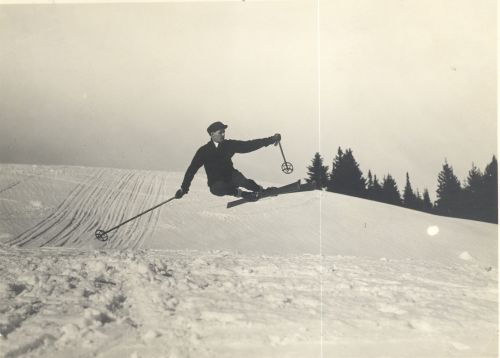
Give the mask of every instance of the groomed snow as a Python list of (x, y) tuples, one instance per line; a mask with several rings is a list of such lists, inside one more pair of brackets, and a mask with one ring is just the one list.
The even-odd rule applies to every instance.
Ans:
[(93, 238), (96, 228), (105, 230), (171, 197), (182, 181), (182, 173), (173, 173), (78, 167), (0, 165), (0, 351), (6, 357), (30, 356), (41, 357), (376, 357), (497, 357), (498, 305), (497, 225), (440, 217), (370, 201), (320, 191), (290, 194), (228, 209), (224, 208), (228, 199), (209, 195), (201, 170), (188, 194), (110, 233), (110, 242), (102, 243)]

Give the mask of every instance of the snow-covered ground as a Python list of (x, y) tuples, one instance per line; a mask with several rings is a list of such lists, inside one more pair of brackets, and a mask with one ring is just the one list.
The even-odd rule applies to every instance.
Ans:
[(93, 239), (95, 229), (107, 229), (171, 197), (180, 184), (182, 173), (175, 173), (75, 167), (0, 165), (0, 353), (4, 356), (69, 357), (496, 357), (498, 355), (498, 300), (497, 225), (434, 216), (397, 207), (325, 192), (310, 192), (291, 194), (225, 209), (227, 199), (210, 195), (200, 170), (187, 197), (172, 202), (112, 232), (106, 244)]

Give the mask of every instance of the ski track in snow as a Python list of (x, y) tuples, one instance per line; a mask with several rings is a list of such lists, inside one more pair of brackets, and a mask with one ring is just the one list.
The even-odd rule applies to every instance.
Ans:
[[(181, 174), (98, 168), (0, 165), (0, 353), (7, 358), (26, 356), (43, 357), (241, 357), (497, 357), (498, 353), (498, 286), (496, 225), (438, 217), (345, 196), (324, 197), (322, 203), (324, 216), (322, 232), (323, 256), (319, 257), (319, 192), (298, 193), (253, 203), (229, 210), (225, 209), (226, 199), (208, 195), (203, 177), (194, 181), (188, 197), (149, 213), (110, 233), (106, 244), (93, 239), (96, 228), (106, 230), (169, 198), (182, 178)], [(440, 228), (435, 236), (426, 235), (430, 225)]]
[[(88, 246), (88, 240), (92, 238), (92, 233), (98, 228), (107, 229), (164, 200), (163, 192), (164, 188), (164, 183), (159, 175), (153, 175), (138, 171), (96, 169), (85, 181), (74, 183), (74, 187), (67, 195), (52, 211), (49, 215), (30, 228), (7, 242), (8, 244), (24, 247), (64, 246), (83, 247)], [(119, 239), (112, 242), (108, 247), (138, 248), (153, 231), (158, 220), (159, 212), (153, 211), (136, 220), (126, 227), (126, 240)], [(32, 192), (33, 188), (26, 182), (24, 188), (15, 188), (19, 191)], [(113, 238), (114, 233), (110, 233), (109, 238)], [(20, 197), (28, 196), (21, 192)]]

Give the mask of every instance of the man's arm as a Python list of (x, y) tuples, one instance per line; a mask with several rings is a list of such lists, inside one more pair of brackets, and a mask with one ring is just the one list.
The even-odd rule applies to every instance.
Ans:
[(246, 153), (254, 151), (259, 149), (265, 146), (268, 146), (272, 144), (276, 144), (280, 141), (281, 137), (279, 134), (274, 134), (276, 135), (266, 138), (258, 139), (246, 141), (229, 140), (231, 147), (235, 153)]
[(181, 196), (187, 193), (188, 193), (191, 183), (196, 173), (203, 164), (202, 150), (200, 147), (196, 153), (191, 162), (185, 174), (182, 184), (181, 183), (182, 194)]

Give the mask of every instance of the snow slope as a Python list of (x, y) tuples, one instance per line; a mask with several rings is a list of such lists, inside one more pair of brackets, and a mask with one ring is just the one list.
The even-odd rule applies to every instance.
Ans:
[(170, 173), (97, 168), (0, 165), (0, 329), (0, 352), (7, 357), (29, 355), (42, 357), (91, 356), (114, 357), (334, 357), (344, 356), (435, 357), (495, 357), (498, 353), (498, 304), (497, 225), (434, 216), (406, 209), (325, 192), (296, 193), (225, 209), (227, 199), (210, 195), (200, 171), (188, 194), (110, 233), (109, 243), (95, 241), (93, 233), (98, 228), (105, 230), (171, 197), (183, 179), (181, 173)]

